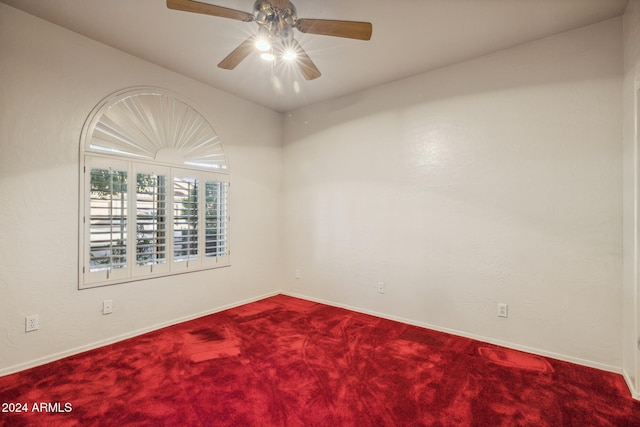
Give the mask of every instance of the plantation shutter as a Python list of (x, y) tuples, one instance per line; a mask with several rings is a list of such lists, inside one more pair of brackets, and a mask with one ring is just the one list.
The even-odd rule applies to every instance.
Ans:
[(136, 186), (135, 201), (136, 223), (136, 237), (135, 246), (136, 252), (135, 275), (140, 275), (167, 272), (169, 267), (168, 258), (168, 202), (169, 168), (153, 166), (136, 165)]
[(183, 264), (177, 268), (189, 268), (199, 266), (199, 242), (198, 235), (200, 215), (199, 214), (199, 174), (188, 171), (182, 171), (176, 170), (173, 180), (173, 265)]
[(204, 217), (205, 235), (204, 250), (206, 263), (224, 264), (229, 262), (228, 235), (228, 183), (225, 176), (212, 176), (210, 173), (205, 180), (205, 212)]
[(128, 179), (129, 175), (127, 162), (104, 162), (97, 159), (88, 163), (88, 168), (85, 172), (88, 183), (87, 187), (89, 203), (85, 212), (85, 221), (87, 241), (84, 248), (88, 252), (87, 263), (84, 269), (89, 278), (90, 282), (107, 280), (120, 278), (128, 276), (128, 253), (127, 249), (128, 229)]

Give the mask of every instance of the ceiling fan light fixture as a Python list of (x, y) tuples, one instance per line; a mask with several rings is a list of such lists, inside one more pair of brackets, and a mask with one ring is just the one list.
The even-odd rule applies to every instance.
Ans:
[(258, 37), (256, 40), (255, 45), (256, 49), (257, 49), (262, 52), (266, 52), (270, 51), (272, 47), (271, 43), (268, 38), (264, 37)]
[(297, 59), (298, 55), (296, 51), (292, 49), (288, 49), (284, 51), (282, 55), (282, 59), (286, 61), (293, 61)]
[(274, 54), (270, 52), (264, 52), (260, 54), (260, 58), (266, 61), (272, 62), (275, 61), (276, 58)]
[(269, 52), (272, 48), (272, 42), (271, 35), (269, 31), (266, 27), (262, 26), (258, 29), (258, 34), (256, 38), (255, 45), (256, 49), (262, 52)]
[[(294, 30), (305, 33), (362, 40), (371, 40), (372, 24), (368, 22), (321, 19), (298, 19), (296, 9), (290, 0), (255, 0), (253, 14), (212, 4), (202, 0), (166, 0), (168, 9), (178, 10), (249, 22), (253, 22), (258, 25), (258, 35), (249, 37), (237, 47), (218, 64), (219, 68), (232, 70), (249, 55), (256, 50), (261, 52), (260, 56), (264, 60), (274, 62), (276, 58), (273, 45), (277, 45), (278, 58), (295, 63), (306, 80), (313, 80), (321, 76), (320, 71), (294, 37)], [(289, 51), (290, 46), (294, 47), (293, 52)]]

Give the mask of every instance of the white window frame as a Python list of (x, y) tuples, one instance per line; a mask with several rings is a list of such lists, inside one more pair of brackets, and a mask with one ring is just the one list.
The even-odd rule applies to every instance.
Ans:
[[(230, 217), (229, 212), (230, 182), (225, 155), (218, 137), (208, 123), (189, 105), (175, 98), (174, 94), (158, 88), (138, 88), (117, 93), (103, 100), (94, 110), (87, 120), (81, 139), (79, 229), (79, 289), (84, 289), (230, 266)], [(148, 95), (166, 96), (166, 103), (177, 102), (179, 107), (191, 115), (189, 124), (198, 123), (197, 138), (189, 148), (188, 132), (194, 133), (192, 128), (185, 127), (185, 134), (175, 137), (180, 140), (173, 147), (163, 141), (152, 141), (158, 147), (154, 157), (147, 158), (126, 152), (126, 145), (122, 150), (117, 147), (118, 141), (108, 141), (107, 150), (92, 145), (92, 134), (110, 107), (137, 94)], [(106, 268), (97, 268), (91, 265), (91, 168), (123, 171), (127, 173), (126, 210), (126, 266), (111, 269), (111, 260), (105, 262)], [(174, 178), (190, 177), (198, 181), (197, 226), (197, 255), (187, 262), (174, 258), (174, 249), (183, 242), (177, 238), (178, 233), (174, 228)], [(138, 193), (138, 174), (148, 174), (166, 177), (166, 187), (164, 193), (164, 215), (155, 216), (156, 202), (145, 201), (148, 196)], [(216, 234), (208, 233), (215, 239), (214, 246), (224, 248), (208, 256), (206, 250), (207, 198), (205, 193), (206, 183), (216, 183), (218, 198), (214, 214)], [(151, 252), (163, 245), (164, 249), (164, 262), (153, 255), (144, 265), (138, 262), (138, 226), (148, 232), (143, 235), (156, 237), (151, 238)], [(138, 205), (152, 216), (152, 221), (138, 219)], [(164, 220), (164, 234), (154, 231), (161, 216)], [(168, 127), (174, 125), (174, 129), (180, 129), (181, 123), (170, 123), (173, 117), (165, 117)], [(202, 160), (187, 156), (199, 150)], [(207, 151), (202, 146), (211, 140), (213, 149)], [(109, 125), (115, 122), (113, 117), (109, 117), (103, 121)], [(140, 130), (134, 128), (130, 135), (138, 137)], [(148, 114), (156, 114), (159, 110), (151, 107)], [(126, 126), (116, 130), (126, 135)], [(104, 127), (99, 131), (104, 139)], [(163, 117), (154, 117), (160, 123)], [(179, 150), (184, 147), (184, 156)], [(196, 145), (197, 150), (189, 149)]]
[[(229, 176), (225, 174), (140, 162), (136, 162), (103, 156), (85, 155), (83, 164), (82, 221), (82, 231), (80, 288), (87, 288), (127, 282), (143, 279), (228, 266), (230, 265), (229, 221), (228, 209), (230, 188)], [(91, 168), (110, 169), (127, 172), (127, 222), (126, 267), (115, 269), (107, 268), (92, 272), (90, 263), (91, 257), (90, 208)], [(137, 177), (138, 173), (154, 173), (167, 176), (165, 235), (165, 263), (141, 266), (137, 263)], [(197, 256), (187, 262), (175, 259), (174, 252), (176, 241), (176, 231), (173, 226), (174, 222), (174, 207), (173, 183), (175, 178), (186, 178), (193, 178), (198, 181)], [(226, 186), (226, 200), (221, 198), (220, 203), (224, 208), (223, 224), (226, 229), (223, 238), (226, 244), (225, 252), (216, 256), (206, 256), (205, 244), (206, 240), (206, 198), (204, 193), (206, 182), (221, 183)]]

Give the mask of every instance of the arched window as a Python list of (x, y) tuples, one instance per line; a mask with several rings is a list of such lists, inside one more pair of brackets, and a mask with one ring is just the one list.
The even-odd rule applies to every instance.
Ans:
[(160, 88), (135, 88), (113, 94), (96, 106), (86, 121), (81, 138), (80, 256), (79, 287), (85, 288), (230, 265), (228, 226), (229, 169), (222, 143), (213, 128), (201, 114), (173, 93)]

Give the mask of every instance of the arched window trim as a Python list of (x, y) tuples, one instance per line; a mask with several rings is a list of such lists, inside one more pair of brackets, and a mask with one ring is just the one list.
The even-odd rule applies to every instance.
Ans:
[(226, 266), (230, 265), (228, 197), (230, 184), (227, 158), (222, 143), (211, 125), (197, 110), (171, 91), (154, 87), (139, 87), (119, 91), (103, 99), (92, 111), (84, 125), (80, 142), (79, 289), (83, 289)]
[[(228, 161), (222, 142), (209, 122), (192, 104), (173, 92), (166, 89), (155, 87), (135, 87), (116, 92), (103, 99), (91, 112), (83, 128), (80, 148), (81, 152), (135, 158), (142, 160), (164, 163), (187, 168), (229, 173)], [(115, 123), (118, 127), (114, 141), (125, 140), (120, 146), (120, 150), (114, 149), (115, 144), (92, 144), (94, 138), (99, 139), (95, 134), (113, 125), (114, 119), (126, 119), (133, 117), (128, 123)], [(150, 108), (144, 108), (151, 106), (129, 101), (144, 98), (161, 100)], [(120, 109), (120, 117), (108, 117), (112, 111)], [(140, 141), (136, 141), (135, 137), (142, 137), (144, 144)], [(118, 108), (125, 105), (128, 109)], [(218, 149), (206, 149), (213, 146)], [(130, 150), (126, 151), (127, 143)], [(147, 156), (141, 155), (145, 151)]]

